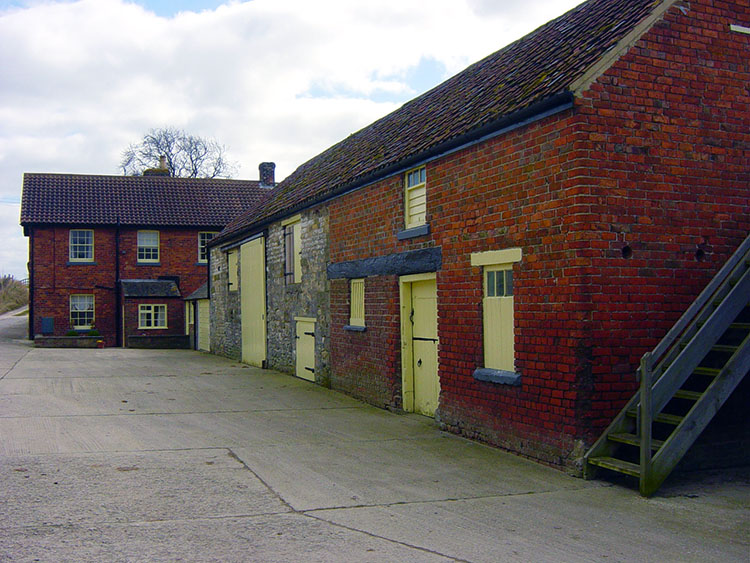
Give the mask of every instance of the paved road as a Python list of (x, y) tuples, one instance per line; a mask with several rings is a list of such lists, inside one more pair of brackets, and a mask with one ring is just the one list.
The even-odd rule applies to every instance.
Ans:
[(658, 496), (648, 500), (621, 486), (579, 480), (495, 449), (443, 433), (427, 418), (386, 412), (286, 375), (248, 367), (225, 359), (190, 351), (82, 350), (33, 349), (25, 340), (25, 318), (6, 316), (0, 319), (0, 561), (545, 561), (747, 561), (749, 551), (750, 472), (706, 473), (671, 480)]

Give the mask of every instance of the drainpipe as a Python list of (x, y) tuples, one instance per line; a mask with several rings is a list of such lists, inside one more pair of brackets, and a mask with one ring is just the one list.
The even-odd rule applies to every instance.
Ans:
[(116, 224), (115, 241), (115, 312), (116, 346), (121, 347), (123, 346), (121, 301), (120, 272), (120, 219), (118, 215)]

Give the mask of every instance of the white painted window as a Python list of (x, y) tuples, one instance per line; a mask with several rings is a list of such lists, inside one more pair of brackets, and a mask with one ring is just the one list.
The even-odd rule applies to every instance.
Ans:
[(207, 245), (210, 240), (218, 233), (214, 232), (198, 232), (198, 263), (207, 263), (208, 259), (208, 250)]
[(159, 231), (144, 231), (146, 230), (137, 232), (137, 262), (155, 263), (159, 262), (160, 257), (159, 246)]
[(162, 329), (167, 328), (167, 306), (164, 304), (141, 304), (139, 307), (139, 329)]
[(70, 296), (70, 323), (73, 329), (90, 329), (94, 324), (94, 294), (74, 294)]
[(407, 172), (405, 176), (405, 227), (408, 229), (426, 224), (426, 168), (423, 166)]
[(72, 229), (69, 233), (69, 260), (72, 262), (93, 262), (94, 258), (94, 231), (89, 229)]
[(365, 279), (352, 279), (350, 282), (350, 314), (349, 325), (352, 326), (365, 327)]

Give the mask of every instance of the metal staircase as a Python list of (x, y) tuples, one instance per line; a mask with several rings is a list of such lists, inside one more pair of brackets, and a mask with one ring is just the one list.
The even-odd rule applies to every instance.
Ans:
[(648, 497), (657, 490), (750, 369), (750, 237), (748, 237), (654, 350), (643, 355), (638, 373), (640, 388), (584, 457), (584, 478), (592, 479), (599, 467), (638, 478), (640, 493)]

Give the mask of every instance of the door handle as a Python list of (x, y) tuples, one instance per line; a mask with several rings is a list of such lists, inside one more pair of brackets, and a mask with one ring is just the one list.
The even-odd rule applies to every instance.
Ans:
[(420, 358), (417, 363), (417, 365), (419, 368), (420, 366), (421, 368), (422, 362), (421, 358)]

